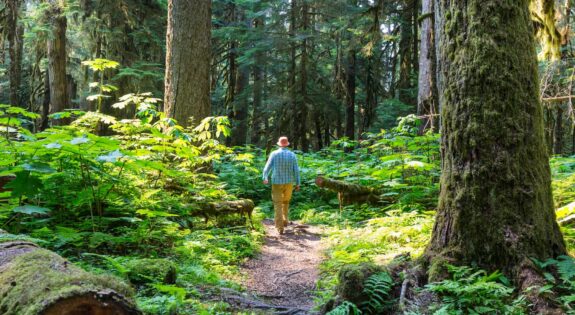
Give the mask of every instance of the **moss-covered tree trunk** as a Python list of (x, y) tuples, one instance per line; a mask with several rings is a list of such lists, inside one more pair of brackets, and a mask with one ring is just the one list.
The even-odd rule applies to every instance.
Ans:
[(33, 243), (23, 240), (19, 240), (18, 236), (8, 234), (0, 229), (0, 314), (7, 315), (34, 315), (38, 314), (47, 315), (99, 315), (103, 314), (116, 315), (140, 314), (131, 298), (132, 292), (129, 287), (113, 277), (100, 275), (93, 275), (77, 267), (53, 252), (40, 248)]
[(168, 5), (168, 22), (166, 42), (166, 61), (164, 109), (168, 116), (177, 120), (182, 125), (186, 127), (189, 123), (189, 118), (193, 116), (195, 124), (211, 114), (210, 89), (211, 32), (211, 0), (197, 0), (193, 1), (181, 0), (169, 0)]
[(530, 0), (477, 0), (459, 1), (439, 0), (439, 9), (443, 18), (440, 30), (439, 58), (441, 63), (442, 145), (442, 171), (440, 199), (431, 241), (424, 256), (431, 262), (430, 279), (434, 280), (438, 266), (445, 261), (466, 264), (476, 263), (483, 268), (504, 270), (523, 287), (529, 281), (530, 258), (545, 259), (566, 253), (564, 243), (555, 219), (550, 182), (550, 171), (544, 137), (542, 109), (539, 102), (536, 53), (528, 6)]

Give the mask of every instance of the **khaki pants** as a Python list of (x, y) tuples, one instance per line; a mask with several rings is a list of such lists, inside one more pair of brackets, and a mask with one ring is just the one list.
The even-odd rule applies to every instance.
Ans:
[(275, 216), (275, 226), (278, 231), (283, 231), (284, 227), (286, 227), (288, 223), (288, 216), (289, 204), (291, 197), (293, 188), (293, 184), (272, 184), (272, 199), (274, 204)]

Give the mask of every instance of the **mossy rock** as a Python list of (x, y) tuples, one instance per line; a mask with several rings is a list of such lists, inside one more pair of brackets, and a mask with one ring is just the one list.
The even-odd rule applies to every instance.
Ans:
[(337, 289), (337, 293), (342, 300), (346, 300), (358, 305), (365, 301), (365, 297), (363, 296), (364, 286), (364, 282), (372, 275), (384, 271), (383, 268), (372, 263), (359, 263), (361, 264), (345, 265), (339, 272), (338, 277), (339, 283)]
[(136, 259), (129, 261), (126, 265), (128, 272), (128, 278), (131, 283), (138, 285), (153, 283), (174, 284), (177, 276), (177, 269), (175, 264), (169, 260), (160, 258), (156, 259), (148, 258)]

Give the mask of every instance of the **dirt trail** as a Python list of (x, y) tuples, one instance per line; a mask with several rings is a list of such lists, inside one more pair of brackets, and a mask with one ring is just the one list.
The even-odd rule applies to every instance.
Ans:
[(319, 265), (322, 260), (321, 235), (321, 228), (313, 226), (301, 225), (295, 223), (288, 226), (284, 235), (279, 236), (271, 220), (263, 220), (266, 231), (266, 241), (259, 255), (245, 263), (242, 267), (242, 273), (246, 275), (246, 280), (244, 284), (248, 291), (252, 293), (270, 305), (282, 307), (293, 307), (291, 314), (311, 314), (310, 310), (313, 305), (313, 294), (319, 274)]

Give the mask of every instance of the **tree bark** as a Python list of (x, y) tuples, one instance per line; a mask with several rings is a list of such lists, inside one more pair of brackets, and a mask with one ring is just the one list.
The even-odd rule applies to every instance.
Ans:
[(22, 2), (21, 0), (6, 0), (7, 16), (6, 24), (7, 26), (7, 36), (9, 47), (9, 55), (10, 59), (9, 74), (10, 86), (9, 90), (10, 102), (11, 106), (20, 106), (20, 101), (19, 92), (22, 74), (21, 73), (23, 42), (23, 36), (24, 30), (23, 25), (18, 24), (19, 12)]
[(211, 0), (197, 0), (193, 1), (181, 0), (169, 0), (168, 5), (168, 24), (166, 40), (166, 63), (164, 108), (168, 117), (176, 119), (181, 126), (188, 126), (191, 116), (196, 124), (209, 115), (211, 111), (210, 92), (211, 31)]
[(125, 315), (140, 314), (132, 298), (133, 294), (129, 286), (110, 276), (98, 275), (93, 275), (77, 267), (58, 255), (48, 250), (40, 248), (35, 244), (28, 241), (19, 240), (17, 236), (6, 233), (0, 229), (0, 297), (0, 310), (6, 315), (34, 314), (53, 315), (72, 315), (76, 314), (97, 315), (104, 314)]
[(302, 9), (302, 29), (306, 37), (302, 40), (300, 66), (300, 91), (301, 101), (299, 104), (297, 112), (297, 135), (296, 135), (299, 140), (302, 152), (307, 152), (309, 148), (309, 142), (307, 137), (308, 103), (308, 94), (307, 90), (308, 78), (308, 49), (309, 41), (307, 37), (309, 30), (310, 32), (309, 6), (307, 1), (303, 1), (301, 11)]
[[(298, 110), (298, 106), (296, 84), (296, 62), (297, 48), (295, 40), (297, 25), (296, 27), (297, 19), (297, 0), (291, 0), (290, 15), (289, 36), (291, 41), (290, 44), (290, 63), (288, 85), (288, 90), (291, 113), (288, 113), (291, 117), (292, 122), (296, 116)], [(299, 143), (295, 132), (290, 128), (292, 124), (288, 124), (289, 130), (287, 134), (292, 141), (293, 148), (297, 148)], [(280, 132), (285, 134), (286, 132), (285, 128), (281, 128)], [(283, 121), (291, 119), (286, 115), (283, 119)]]
[(437, 114), (438, 102), (438, 92), (436, 82), (436, 61), (435, 50), (434, 27), (434, 5), (433, 0), (422, 0), (421, 40), (420, 44), (419, 65), (418, 92), (418, 101), (417, 112), (418, 116), (423, 116), (420, 131), (422, 135), (426, 130), (437, 131), (437, 127), (438, 119), (433, 116)]
[(348, 56), (346, 72), (346, 121), (345, 136), (351, 140), (355, 140), (355, 106), (356, 72), (356, 53), (353, 49), (349, 49)]
[(338, 101), (335, 110), (335, 134), (337, 138), (344, 136), (343, 125), (342, 111), (341, 107), (343, 107), (343, 101), (345, 97), (345, 82), (343, 56), (343, 49), (341, 41), (341, 31), (335, 34), (336, 54), (335, 67), (334, 76), (335, 74), (334, 86), (334, 91), (335, 97)]
[(563, 109), (561, 105), (562, 104), (557, 104), (556, 111), (556, 116), (554, 129), (553, 134), (553, 153), (557, 155), (561, 155), (563, 150)]
[(49, 70), (48, 68), (44, 74), (44, 94), (42, 104), (42, 118), (40, 128), (40, 130), (44, 130), (48, 128), (49, 126), (49, 117), (48, 117), (50, 113), (50, 85), (49, 74)]
[[(264, 68), (265, 59), (264, 57), (265, 53), (258, 48), (254, 58), (256, 63), (253, 66), (253, 113), (252, 124), (251, 143), (255, 145), (259, 145), (262, 135), (262, 123), (266, 120), (266, 116), (264, 114), (262, 105), (263, 99), (263, 85), (265, 77)], [(254, 26), (259, 35), (263, 37), (264, 21), (263, 17), (254, 18)], [(257, 6), (258, 10), (261, 7)]]
[(527, 0), (512, 1), (490, 0), (451, 1), (440, 0), (438, 8), (444, 18), (440, 36), (440, 54), (442, 89), (442, 170), (440, 198), (431, 240), (423, 256), (431, 263), (429, 276), (431, 281), (440, 277), (441, 265), (445, 262), (468, 264), (476, 263), (481, 268), (503, 271), (519, 282), (521, 289), (532, 281), (531, 257), (542, 260), (566, 253), (562, 236), (555, 219), (552, 197), (550, 171), (544, 137), (542, 108), (539, 101), (536, 54)]
[[(67, 75), (66, 71), (67, 63), (66, 40), (67, 19), (65, 15), (63, 6), (58, 0), (49, 0), (49, 10), (47, 13), (52, 28), (47, 41), (48, 70), (50, 91), (50, 114), (63, 111), (69, 107), (69, 101), (67, 85)], [(62, 120), (54, 120), (51, 122), (55, 125), (61, 124)]]
[(397, 87), (398, 99), (405, 104), (415, 105), (417, 101), (412, 95), (412, 91), (414, 87), (411, 81), (411, 77), (414, 70), (415, 59), (413, 59), (415, 55), (413, 51), (414, 45), (414, 41), (417, 36), (414, 32), (414, 28), (413, 24), (417, 22), (412, 19), (415, 15), (414, 10), (417, 10), (416, 4), (416, 0), (404, 0), (404, 1), (401, 13), (400, 30), (399, 55), (399, 77)]

